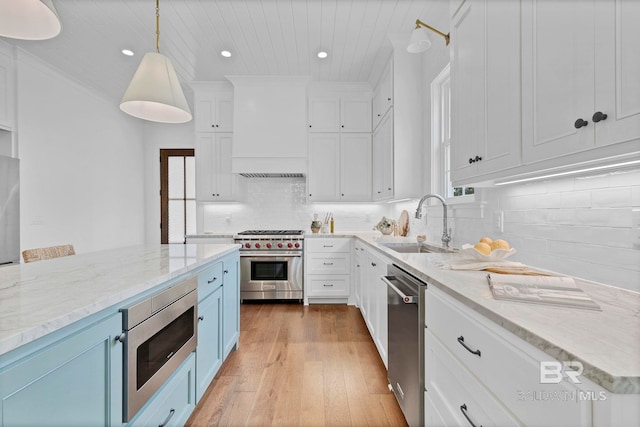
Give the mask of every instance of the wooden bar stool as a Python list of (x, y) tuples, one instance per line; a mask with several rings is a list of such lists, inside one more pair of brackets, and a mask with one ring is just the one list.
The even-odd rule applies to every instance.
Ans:
[(61, 245), (42, 248), (31, 249), (25, 250), (22, 253), (23, 258), (25, 263), (48, 259), (67, 256), (74, 255), (75, 253), (73, 245), (69, 244)]

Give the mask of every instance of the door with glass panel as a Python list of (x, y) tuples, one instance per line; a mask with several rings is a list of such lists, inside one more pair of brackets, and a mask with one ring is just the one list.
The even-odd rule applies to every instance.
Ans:
[(161, 243), (184, 243), (186, 234), (195, 234), (196, 230), (195, 166), (194, 149), (160, 149), (161, 199)]

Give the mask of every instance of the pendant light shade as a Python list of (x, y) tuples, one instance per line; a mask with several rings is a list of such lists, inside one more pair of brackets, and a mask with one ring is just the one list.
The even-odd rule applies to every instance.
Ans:
[(126, 113), (141, 119), (158, 122), (173, 123), (183, 123), (192, 120), (192, 115), (176, 74), (171, 62), (168, 58), (161, 54), (153, 52), (145, 54), (122, 99), (120, 109)]
[(410, 53), (419, 53), (425, 51), (430, 48), (431, 44), (432, 44), (428, 33), (426, 28), (422, 27), (418, 27), (413, 30), (411, 35), (409, 43), (406, 50)]
[(156, 0), (156, 52), (150, 52), (145, 54), (128, 87), (121, 101), (120, 109), (126, 113), (138, 118), (155, 122), (172, 123), (183, 123), (192, 120), (192, 115), (171, 61), (159, 52), (160, 21), (159, 6), (159, 0)]
[(58, 35), (61, 31), (62, 27), (56, 10), (51, 0), (0, 0), (0, 36), (16, 39), (31, 40), (44, 40), (52, 38)]

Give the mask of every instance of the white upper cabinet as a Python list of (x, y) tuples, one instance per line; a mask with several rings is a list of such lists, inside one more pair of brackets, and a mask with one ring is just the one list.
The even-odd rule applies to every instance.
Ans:
[(367, 133), (350, 133), (344, 134), (329, 133), (325, 134), (313, 134), (309, 136), (308, 180), (309, 200), (314, 201), (369, 201), (371, 197), (371, 135)]
[(394, 157), (393, 153), (394, 149), (393, 128), (393, 113), (391, 112), (385, 115), (382, 121), (376, 129), (373, 136), (372, 151), (372, 197), (374, 201), (382, 200), (392, 198), (394, 193), (393, 189)]
[(0, 44), (0, 128), (13, 129), (14, 92), (13, 65), (13, 61), (10, 47), (4, 47), (4, 45)]
[(310, 98), (308, 104), (309, 132), (371, 132), (371, 98)]
[(466, 0), (453, 17), (451, 28), (451, 87), (452, 93), (451, 178), (455, 183), (519, 165), (521, 132), (520, 109), (520, 2), (499, 2), (491, 0)]
[[(522, 25), (523, 101), (523, 159), (525, 163), (549, 159), (609, 145), (637, 140), (640, 136), (640, 28), (637, 23), (640, 18), (640, 3), (628, 0), (602, 0), (580, 3), (579, 8), (571, 2), (554, 2), (535, 0), (523, 1)], [(607, 151), (596, 151), (592, 157), (597, 158), (606, 156)]]
[(377, 128), (383, 118), (393, 105), (393, 61), (389, 61), (377, 86), (374, 96), (372, 113), (373, 117), (373, 129)]
[(194, 103), (195, 115), (194, 120), (196, 132), (233, 132), (233, 92), (231, 87), (224, 87), (221, 89), (219, 84), (209, 87), (202, 85), (194, 86)]
[(198, 133), (196, 136), (195, 153), (196, 163), (196, 198), (199, 202), (222, 201), (232, 201), (236, 197), (235, 193), (237, 176), (231, 173), (232, 142), (233, 138), (231, 133), (219, 133), (215, 134), (207, 133)]

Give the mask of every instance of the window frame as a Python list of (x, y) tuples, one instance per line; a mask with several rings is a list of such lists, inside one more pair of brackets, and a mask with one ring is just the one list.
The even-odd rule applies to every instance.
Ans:
[[(170, 157), (195, 157), (195, 149), (160, 149), (160, 190), (161, 220), (160, 224), (161, 232), (161, 244), (169, 244), (169, 239), (169, 165), (168, 167)], [(186, 216), (186, 202), (185, 205), (185, 234), (187, 225)], [(184, 200), (191, 200), (186, 198), (186, 187), (184, 193)], [(186, 178), (185, 180), (185, 187), (186, 185)]]

